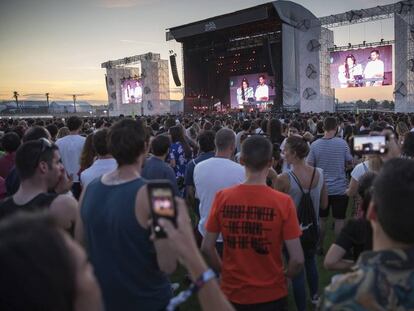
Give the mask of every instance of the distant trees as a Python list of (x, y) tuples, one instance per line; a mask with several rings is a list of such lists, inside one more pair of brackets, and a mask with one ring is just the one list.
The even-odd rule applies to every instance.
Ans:
[(387, 100), (379, 101), (376, 100), (372, 98), (367, 101), (361, 100), (357, 100), (353, 102), (341, 102), (337, 105), (342, 106), (340, 105), (347, 106), (354, 106), (355, 109), (370, 110), (394, 110), (395, 106), (395, 105), (394, 101)]

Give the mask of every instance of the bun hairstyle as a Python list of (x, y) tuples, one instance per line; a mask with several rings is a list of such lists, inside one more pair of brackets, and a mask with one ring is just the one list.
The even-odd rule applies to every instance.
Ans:
[(307, 142), (303, 137), (294, 135), (289, 137), (288, 137), (286, 141), (286, 145), (290, 150), (294, 152), (299, 159), (302, 159), (306, 157), (309, 153), (309, 147)]

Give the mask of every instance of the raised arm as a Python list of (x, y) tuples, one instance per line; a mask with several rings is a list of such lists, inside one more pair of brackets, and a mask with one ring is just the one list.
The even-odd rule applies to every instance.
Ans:
[[(177, 264), (177, 256), (175, 252), (171, 246), (168, 239), (154, 239), (154, 245), (157, 256), (157, 260), (160, 270), (168, 274), (172, 273), (176, 270)], [(147, 187), (143, 185), (140, 189), (137, 194), (135, 206), (135, 213), (138, 223), (144, 228), (149, 228), (150, 214), (150, 206), (149, 199), (147, 193)]]
[[(191, 225), (190, 219), (188, 215), (187, 208), (183, 200), (177, 200), (178, 213), (177, 224), (177, 230), (170, 221), (162, 219), (159, 223), (165, 231), (174, 249), (179, 256), (180, 260), (189, 271), (192, 281), (197, 280), (204, 272), (209, 269), (197, 247)], [(221, 291), (216, 279), (211, 279), (198, 291), (198, 297), (203, 310), (233, 311), (234, 309), (227, 299)]]

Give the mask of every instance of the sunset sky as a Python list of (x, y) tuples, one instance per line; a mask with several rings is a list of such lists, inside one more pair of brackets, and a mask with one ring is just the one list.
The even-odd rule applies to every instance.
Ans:
[[(167, 58), (170, 48), (178, 52), (181, 46), (177, 43), (165, 41), (165, 29), (268, 2), (257, 0), (211, 0), (205, 1), (191, 0), (0, 0), (0, 99), (11, 100), (13, 91), (18, 91), (22, 99), (44, 99), (44, 95), (34, 95), (49, 92), (52, 100), (71, 100), (70, 94), (86, 94), (82, 99), (93, 101), (106, 101), (107, 97), (104, 79), (105, 70), (100, 68), (100, 64), (105, 61), (150, 52), (161, 53), (162, 58)], [(364, 40), (368, 41), (393, 40), (393, 20), (385, 20), (381, 22), (354, 25), (335, 29), (335, 44), (342, 45), (360, 43)], [(371, 7), (396, 2), (387, 0), (364, 0), (330, 1), (328, 6), (326, 0), (296, 0), (319, 17), (351, 10)], [(392, 87), (379, 88), (336, 92), (340, 101), (361, 98), (392, 99)]]

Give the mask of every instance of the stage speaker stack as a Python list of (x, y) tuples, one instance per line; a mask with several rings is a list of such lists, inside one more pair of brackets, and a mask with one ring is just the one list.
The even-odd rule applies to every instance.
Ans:
[(414, 59), (410, 59), (408, 63), (408, 67), (410, 71), (414, 72)]
[(304, 99), (308, 100), (312, 100), (316, 99), (318, 94), (316, 92), (313, 88), (309, 87), (304, 90), (302, 95)]
[(318, 73), (316, 67), (312, 64), (308, 64), (308, 66), (306, 70), (306, 75), (308, 78), (309, 79), (313, 79), (313, 80), (317, 78), (318, 77)]
[(176, 54), (171, 54), (169, 58), (170, 58), (170, 62), (172, 74), (174, 81), (176, 86), (179, 87), (181, 86), (181, 82), (179, 77), (178, 72), (176, 58)]
[(403, 98), (407, 96), (407, 88), (405, 84), (401, 81), (400, 81), (396, 84), (395, 88), (394, 92), (393, 92), (396, 99), (398, 99)]

